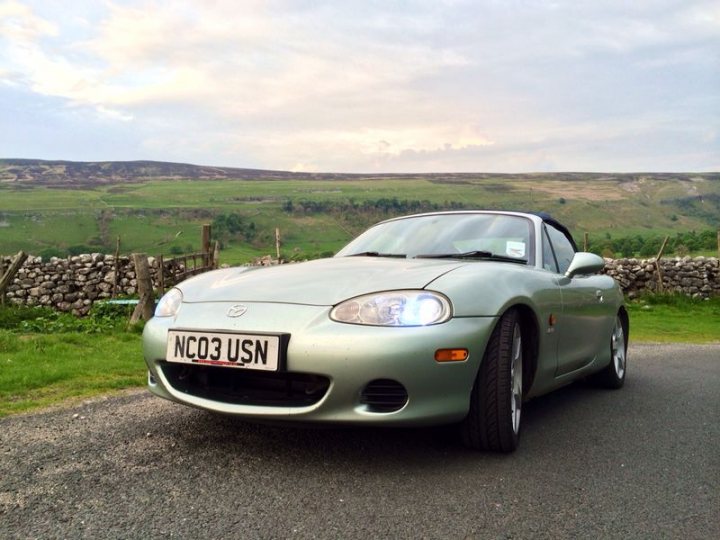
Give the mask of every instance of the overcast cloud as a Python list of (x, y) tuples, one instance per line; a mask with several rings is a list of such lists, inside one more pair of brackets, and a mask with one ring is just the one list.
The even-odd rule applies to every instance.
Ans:
[(0, 1), (0, 157), (88, 160), (152, 159), (216, 165), (306, 171), (370, 172), (491, 171), (720, 171), (720, 4), (716, 1), (459, 1), (230, 1), (5, 1)]

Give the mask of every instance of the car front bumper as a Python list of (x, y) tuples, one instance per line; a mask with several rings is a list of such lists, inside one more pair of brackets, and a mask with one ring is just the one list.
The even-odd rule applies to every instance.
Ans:
[[(448, 423), (461, 420), (467, 414), (472, 387), (488, 340), (496, 321), (495, 317), (473, 317), (455, 318), (441, 324), (422, 327), (373, 327), (339, 323), (329, 320), (329, 307), (285, 304), (246, 303), (247, 313), (238, 319), (230, 319), (225, 315), (233, 303), (206, 303), (184, 304), (176, 317), (154, 318), (146, 324), (143, 336), (144, 356), (148, 367), (149, 390), (158, 396), (194, 407), (266, 421), (350, 424), (425, 425)], [(292, 374), (312, 374), (328, 380), (327, 389), (317, 401), (309, 405), (266, 405), (242, 403), (242, 399), (230, 401), (216, 398), (207, 392), (201, 395), (182, 389), (170, 375), (170, 365), (164, 362), (168, 330), (172, 328), (290, 334), (286, 360), (286, 371)], [(379, 379), (399, 382), (407, 391), (407, 401), (398, 411), (380, 412), (364, 403), (361, 396), (368, 383)], [(448, 348), (466, 348), (470, 353), (466, 361), (440, 363), (435, 360), (435, 350)], [(241, 377), (237, 368), (210, 368)]]

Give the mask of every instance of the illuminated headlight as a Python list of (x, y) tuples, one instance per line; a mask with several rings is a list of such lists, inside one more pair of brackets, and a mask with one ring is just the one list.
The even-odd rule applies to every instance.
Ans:
[(448, 320), (453, 313), (448, 299), (438, 293), (423, 291), (409, 290), (407, 291), (393, 291), (360, 296), (338, 304), (330, 313), (330, 317), (333, 321), (355, 324), (381, 326), (423, 326), (442, 323)]
[(183, 296), (180, 290), (176, 288), (174, 288), (169, 291), (161, 298), (156, 307), (155, 312), (155, 317), (170, 317), (176, 315), (182, 303)]

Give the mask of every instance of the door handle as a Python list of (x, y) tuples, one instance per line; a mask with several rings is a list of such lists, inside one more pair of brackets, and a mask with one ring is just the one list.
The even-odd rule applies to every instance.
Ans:
[(595, 295), (598, 301), (598, 302), (602, 303), (604, 302), (604, 298), (603, 291), (597, 289)]

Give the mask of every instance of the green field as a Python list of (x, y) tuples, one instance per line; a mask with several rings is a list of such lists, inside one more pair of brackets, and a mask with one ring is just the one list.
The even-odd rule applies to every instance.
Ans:
[[(283, 256), (307, 259), (333, 252), (372, 222), (403, 213), (406, 206), (373, 209), (374, 204), (389, 200), (404, 203), (423, 203), (426, 208), (474, 208), (546, 211), (568, 224), (579, 242), (587, 231), (592, 242), (617, 237), (673, 234), (678, 232), (715, 230), (720, 224), (720, 180), (715, 176), (694, 180), (658, 177), (619, 178), (555, 179), (551, 176), (526, 176), (514, 180), (482, 176), (457, 178), (388, 178), (329, 180), (153, 180), (131, 183), (65, 187), (24, 184), (0, 183), (0, 254), (12, 254), (22, 249), (36, 255), (51, 249), (59, 255), (79, 249), (112, 252), (120, 236), (122, 253), (141, 251), (154, 255), (193, 251), (199, 248), (200, 227), (221, 215), (236, 214), (256, 227), (258, 233), (250, 240), (233, 234), (222, 239), (221, 262), (232, 264), (275, 253), (275, 227), (280, 229)], [(323, 211), (302, 211), (303, 201), (327, 206)], [(364, 205), (363, 209), (347, 211), (348, 205)]]

